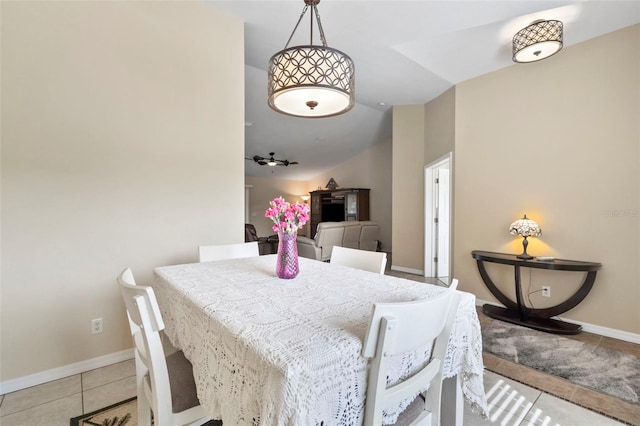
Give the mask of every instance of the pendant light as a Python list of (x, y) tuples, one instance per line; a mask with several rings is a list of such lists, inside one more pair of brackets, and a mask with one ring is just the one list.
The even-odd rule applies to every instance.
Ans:
[[(354, 105), (354, 79), (355, 67), (351, 58), (341, 51), (328, 47), (317, 9), (320, 0), (303, 0), (305, 5), (296, 25), (284, 49), (276, 53), (270, 58), (268, 66), (268, 103), (271, 108), (280, 113), (299, 117), (316, 118), (335, 116), (349, 111)], [(310, 44), (288, 47), (290, 42), (302, 19), (310, 7)], [(315, 16), (322, 45), (313, 45), (313, 21)]]

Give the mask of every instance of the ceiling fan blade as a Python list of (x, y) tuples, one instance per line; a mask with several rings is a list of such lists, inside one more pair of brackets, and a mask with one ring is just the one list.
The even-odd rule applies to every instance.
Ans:
[(291, 162), (287, 160), (276, 159), (274, 156), (276, 152), (269, 152), (270, 157), (263, 157), (258, 155), (254, 155), (254, 156), (250, 158), (245, 158), (248, 160), (252, 160), (260, 165), (281, 166), (287, 166), (292, 165), (299, 164), (297, 161)]

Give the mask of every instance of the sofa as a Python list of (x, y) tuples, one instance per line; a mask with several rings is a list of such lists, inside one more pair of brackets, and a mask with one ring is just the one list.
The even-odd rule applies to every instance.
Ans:
[(301, 236), (297, 236), (297, 247), (299, 256), (317, 260), (326, 261), (330, 260), (332, 250), (335, 245), (349, 248), (373, 251), (377, 251), (378, 247), (378, 240), (380, 229), (377, 223), (370, 221), (345, 221), (343, 222), (322, 222), (318, 224), (316, 234), (313, 239)]

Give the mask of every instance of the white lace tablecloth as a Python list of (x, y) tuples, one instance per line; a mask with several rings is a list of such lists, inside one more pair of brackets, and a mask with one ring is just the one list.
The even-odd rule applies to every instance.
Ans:
[[(361, 356), (362, 345), (374, 302), (400, 302), (433, 297), (443, 291), (441, 287), (301, 258), (299, 275), (293, 280), (278, 279), (275, 275), (276, 255), (155, 268), (153, 284), (166, 327), (165, 332), (174, 346), (182, 350), (193, 365), (199, 399), (213, 418), (222, 419), (225, 425), (358, 425), (362, 423), (366, 386), (367, 360)], [(444, 367), (445, 378), (460, 375), (464, 397), (481, 413), (486, 410), (483, 382), (482, 342), (474, 295), (464, 292), (449, 344)], [(410, 357), (398, 358), (388, 380), (397, 380), (428, 359), (429, 350), (422, 350)], [(385, 422), (394, 422), (404, 405), (386, 413)]]

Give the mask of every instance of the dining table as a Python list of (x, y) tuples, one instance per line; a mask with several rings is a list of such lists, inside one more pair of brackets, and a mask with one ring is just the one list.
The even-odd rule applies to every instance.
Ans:
[[(444, 287), (304, 258), (299, 259), (299, 273), (294, 279), (279, 279), (275, 273), (277, 254), (253, 257), (159, 267), (155, 268), (152, 283), (165, 325), (164, 333), (172, 345), (183, 352), (192, 365), (199, 400), (213, 419), (221, 419), (224, 425), (265, 425), (302, 426), (362, 425), (367, 385), (367, 359), (362, 356), (362, 345), (375, 302), (403, 302), (435, 297), (448, 289)], [(449, 340), (443, 370), (443, 417), (448, 425), (462, 425), (464, 398), (478, 414), (486, 415), (487, 407), (483, 384), (482, 342), (474, 295), (461, 291), (461, 299)], [(393, 358), (390, 363), (388, 383), (407, 377), (429, 360), (431, 348), (425, 347)], [(392, 424), (411, 402), (412, 398), (384, 411), (384, 424)], [(415, 324), (416, 334), (427, 324)]]

